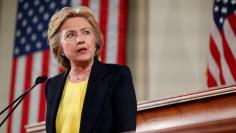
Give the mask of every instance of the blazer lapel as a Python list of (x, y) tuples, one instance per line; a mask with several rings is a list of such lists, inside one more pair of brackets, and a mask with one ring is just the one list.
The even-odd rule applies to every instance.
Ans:
[(80, 132), (81, 133), (88, 133), (93, 126), (96, 119), (98, 113), (101, 107), (104, 96), (105, 95), (107, 82), (104, 77), (108, 74), (108, 71), (105, 65), (101, 63), (96, 59), (94, 59), (94, 64), (93, 64), (91, 73), (89, 78), (88, 85), (84, 102), (83, 107), (81, 119)]
[(59, 106), (61, 98), (64, 88), (65, 83), (69, 72), (70, 70), (69, 68), (62, 76), (62, 78), (58, 78), (62, 80), (58, 81), (59, 82), (54, 84), (56, 84), (56, 87), (54, 88), (58, 88), (55, 93), (56, 93), (55, 95), (55, 99), (56, 103), (55, 101), (54, 104), (52, 106), (52, 110), (53, 120), (52, 118), (53, 122), (52, 121), (53, 125), (50, 126), (54, 127), (52, 129), (56, 132), (55, 126), (57, 113)]

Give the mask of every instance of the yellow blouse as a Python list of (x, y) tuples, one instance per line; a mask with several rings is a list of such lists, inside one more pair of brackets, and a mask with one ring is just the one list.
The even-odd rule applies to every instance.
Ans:
[(81, 119), (82, 109), (84, 101), (87, 85), (88, 81), (83, 81), (79, 83), (73, 83), (71, 82), (67, 79), (62, 96), (57, 114), (56, 121), (56, 132), (59, 133), (78, 133), (80, 129), (80, 125)]

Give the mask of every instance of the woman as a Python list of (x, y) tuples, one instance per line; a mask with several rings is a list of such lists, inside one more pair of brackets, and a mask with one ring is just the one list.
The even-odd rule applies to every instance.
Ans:
[(111, 64), (104, 64), (99, 61), (101, 50), (103, 43), (102, 34), (91, 10), (86, 7), (82, 7), (75, 9), (66, 7), (53, 15), (49, 24), (48, 35), (48, 39), (51, 51), (52, 51), (57, 61), (66, 71), (63, 73), (49, 79), (46, 84), (46, 97), (47, 103), (46, 126), (47, 133), (63, 132), (64, 133), (96, 133), (110, 133), (135, 131), (136, 127), (136, 113), (137, 105), (131, 74), (127, 66)]

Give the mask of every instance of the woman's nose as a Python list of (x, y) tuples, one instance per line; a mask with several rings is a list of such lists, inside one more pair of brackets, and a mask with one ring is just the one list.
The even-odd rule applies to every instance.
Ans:
[(80, 35), (77, 39), (77, 45), (85, 43), (84, 38), (84, 37)]

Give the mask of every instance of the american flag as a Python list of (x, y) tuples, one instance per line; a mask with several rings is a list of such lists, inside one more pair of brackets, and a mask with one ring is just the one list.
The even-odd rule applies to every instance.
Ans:
[[(127, 23), (128, 2), (124, 0), (56, 0), (19, 0), (18, 3), (17, 17), (14, 48), (13, 53), (12, 73), (11, 80), (9, 102), (11, 102), (15, 99), (27, 89), (34, 84), (36, 78), (40, 75), (46, 75), (50, 77), (62, 72), (55, 60), (49, 49), (47, 41), (47, 33), (49, 18), (58, 10), (65, 6), (77, 7), (83, 5), (90, 7), (93, 11), (103, 33), (105, 45), (102, 51), (102, 61), (108, 63), (112, 63), (125, 64), (125, 47)], [(44, 92), (44, 88), (45, 84), (36, 87), (23, 101), (8, 120), (7, 125), (7, 132), (12, 133), (25, 132), (24, 125), (35, 123), (45, 120), (45, 116), (46, 106)]]
[(211, 29), (210, 42), (209, 54), (208, 58), (207, 79), (207, 81), (208, 87), (212, 87), (221, 85), (225, 85), (234, 84), (236, 80), (236, 0), (216, 0), (214, 1), (213, 12), (213, 21)]

